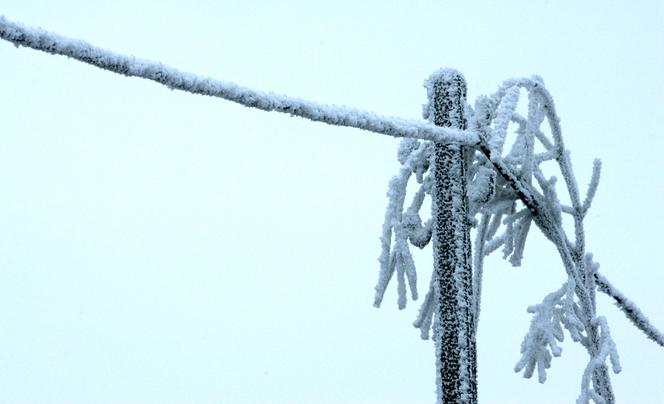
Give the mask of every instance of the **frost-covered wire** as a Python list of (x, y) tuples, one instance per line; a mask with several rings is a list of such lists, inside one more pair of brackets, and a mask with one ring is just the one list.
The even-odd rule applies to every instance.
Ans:
[(629, 299), (613, 285), (603, 275), (596, 273), (595, 278), (598, 290), (613, 298), (616, 305), (634, 325), (648, 337), (659, 345), (664, 347), (664, 334), (651, 324), (647, 317), (641, 311), (636, 304)]
[(66, 37), (37, 28), (29, 27), (0, 16), (0, 38), (13, 43), (16, 47), (22, 46), (49, 53), (66, 56), (102, 69), (127, 76), (137, 77), (157, 82), (169, 88), (196, 94), (221, 98), (249, 107), (263, 110), (280, 112), (332, 125), (352, 127), (396, 137), (416, 138), (443, 142), (452, 141), (464, 144), (476, 144), (477, 136), (472, 132), (434, 126), (428, 122), (381, 116), (373, 113), (343, 106), (329, 105), (247, 88), (233, 83), (195, 75), (156, 62), (120, 54), (94, 46), (84, 41)]

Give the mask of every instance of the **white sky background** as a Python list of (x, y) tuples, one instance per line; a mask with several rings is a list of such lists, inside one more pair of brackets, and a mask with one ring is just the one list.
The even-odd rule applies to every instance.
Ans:
[[(393, 284), (380, 311), (372, 307), (387, 182), (397, 169), (397, 140), (352, 129), (332, 127), (282, 115), (246, 109), (224, 101), (171, 91), (154, 83), (115, 75), (71, 60), (1, 43), (0, 48), (0, 190), (0, 402), (389, 403), (429, 403), (435, 401), (434, 348), (411, 326), (420, 302), (399, 313)], [(605, 163), (599, 191), (586, 221), (589, 251), (594, 252), (603, 272), (663, 330), (661, 242), (662, 160), (664, 137), (660, 124), (664, 102), (664, 8), (659, 1), (525, 1), (521, 2), (377, 1), (277, 1), (141, 2), (122, 0), (94, 2), (20, 0), (1, 4), (0, 15), (121, 52), (156, 60), (187, 71), (322, 102), (344, 104), (384, 114), (419, 119), (426, 94), (421, 82), (438, 67), (457, 67), (467, 77), (470, 100), (492, 91), (507, 77), (541, 75), (555, 99), (580, 185), (585, 190), (595, 156)], [(531, 316), (524, 310), (564, 282), (564, 271), (552, 246), (533, 230), (522, 269), (496, 258), (487, 261), (478, 341), (480, 402), (488, 403), (571, 403), (577, 396), (587, 355), (566, 336), (561, 358), (554, 358), (546, 385), (512, 372)], [(664, 351), (634, 328), (604, 295), (598, 295), (599, 312), (607, 316), (625, 369), (612, 379), (619, 403), (664, 403)], [(425, 292), (431, 265), (430, 247), (417, 256), (421, 292)]]

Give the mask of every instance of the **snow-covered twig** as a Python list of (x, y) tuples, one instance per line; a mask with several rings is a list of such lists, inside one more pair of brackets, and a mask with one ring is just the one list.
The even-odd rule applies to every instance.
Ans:
[(601, 167), (601, 162), (599, 159), (595, 159), (593, 163), (593, 170), (591, 180), (587, 192), (586, 197), (582, 205), (582, 211), (584, 215), (590, 207), (595, 196), (599, 183), (600, 179)]
[(546, 379), (546, 371), (550, 366), (552, 358), (560, 356), (562, 351), (558, 343), (564, 340), (563, 326), (569, 330), (575, 340), (580, 340), (584, 326), (574, 310), (573, 293), (569, 292), (574, 289), (574, 280), (570, 278), (562, 287), (546, 296), (542, 303), (528, 307), (528, 312), (535, 314), (531, 322), (530, 328), (522, 343), (521, 350), (522, 356), (515, 366), (515, 372), (525, 371), (523, 375), (526, 379), (531, 377), (535, 369), (537, 369), (539, 382), (544, 383)]
[(598, 368), (606, 368), (605, 362), (608, 358), (613, 368), (614, 373), (619, 373), (621, 369), (619, 358), (615, 344), (610, 334), (609, 328), (606, 319), (602, 316), (592, 319), (591, 326), (599, 328), (599, 348), (597, 353), (591, 357), (582, 377), (582, 386), (581, 393), (576, 402), (578, 404), (587, 404), (591, 399), (598, 404), (607, 404), (607, 399), (594, 390), (591, 386), (591, 377), (596, 373)]
[(493, 130), (491, 132), (491, 136), (487, 139), (489, 147), (494, 154), (502, 155), (503, 146), (505, 142), (505, 138), (508, 125), (516, 108), (519, 97), (519, 86), (512, 86), (506, 90), (506, 95), (502, 97), (495, 113), (494, 126)]
[[(403, 224), (403, 208), (408, 181), (413, 173), (422, 165), (422, 160), (426, 158), (429, 144), (409, 139), (405, 139), (399, 151), (398, 155), (403, 164), (398, 174), (391, 179), (387, 194), (389, 201), (385, 216), (381, 238), (381, 254), (379, 258), (380, 270), (374, 302), (374, 307), (380, 307), (387, 286), (395, 269), (398, 273), (398, 305), (400, 309), (404, 308), (406, 303), (404, 278), (404, 274), (408, 273), (413, 299), (417, 299), (416, 285), (415, 281), (416, 277), (414, 266), (407, 244), (410, 229)], [(396, 238), (394, 246), (392, 248), (392, 239), (393, 231)], [(414, 211), (411, 216), (418, 212)]]
[(475, 243), (475, 250), (473, 260), (473, 265), (474, 269), (473, 276), (473, 297), (472, 301), (474, 317), (474, 322), (473, 329), (476, 333), (479, 321), (481, 301), (482, 286), (483, 270), (483, 266), (485, 254), (484, 248), (485, 248), (486, 239), (490, 215), (484, 214), (481, 218), (478, 226)]
[(435, 277), (431, 277), (429, 289), (419, 310), (418, 316), (413, 323), (413, 326), (420, 329), (420, 337), (425, 340), (429, 339), (429, 331), (431, 330), (433, 319), (433, 314), (435, 306), (434, 301), (434, 287)]

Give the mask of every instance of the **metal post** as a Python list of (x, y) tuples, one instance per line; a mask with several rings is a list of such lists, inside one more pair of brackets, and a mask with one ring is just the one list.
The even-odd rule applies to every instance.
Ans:
[[(471, 249), (468, 210), (465, 147), (458, 144), (437, 144), (435, 146), (434, 167), (434, 182), (432, 215), (434, 219), (433, 242), (435, 272), (437, 277), (435, 294), (437, 326), (434, 330), (437, 360), (437, 381), (438, 399), (440, 403), (477, 403), (476, 358), (475, 336), (473, 330)], [(466, 129), (467, 123), (464, 112), (466, 93), (466, 83), (462, 74), (453, 69), (444, 69), (432, 74), (427, 83), (429, 94), (429, 117), (438, 126)]]

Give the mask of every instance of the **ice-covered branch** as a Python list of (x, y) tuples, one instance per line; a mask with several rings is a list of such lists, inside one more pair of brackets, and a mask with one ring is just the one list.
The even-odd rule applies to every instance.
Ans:
[(276, 111), (331, 125), (351, 127), (396, 137), (406, 137), (445, 142), (458, 142), (464, 144), (476, 144), (477, 138), (472, 132), (434, 126), (427, 122), (380, 116), (374, 113), (342, 106), (328, 105), (243, 87), (233, 83), (200, 76), (178, 70), (160, 63), (120, 54), (94, 46), (84, 41), (65, 37), (8, 20), (4, 16), (0, 16), (0, 38), (10, 42), (17, 46), (23, 46), (48, 53), (66, 56), (102, 69), (127, 76), (142, 78), (157, 82), (170, 88), (197, 94), (216, 97), (266, 111)]
[(494, 120), (494, 130), (492, 131), (492, 135), (488, 140), (488, 146), (494, 153), (500, 155), (502, 152), (508, 125), (515, 111), (519, 97), (519, 90), (518, 86), (513, 86), (507, 89), (505, 96), (501, 100), (495, 113), (496, 116)]
[(563, 326), (569, 331), (573, 339), (577, 341), (583, 340), (581, 334), (585, 328), (578, 317), (573, 298), (574, 280), (570, 278), (560, 289), (547, 295), (541, 303), (528, 307), (528, 312), (534, 314), (529, 330), (522, 343), (521, 350), (522, 356), (515, 366), (515, 372), (524, 371), (523, 376), (530, 379), (537, 367), (539, 383), (544, 383), (546, 379), (546, 370), (550, 367), (552, 356), (558, 357), (563, 352), (558, 343), (564, 341)]
[[(591, 358), (600, 358), (607, 346), (608, 328), (592, 321), (596, 318), (594, 264), (586, 262), (585, 235), (583, 220), (595, 194), (599, 179), (600, 163), (596, 161), (586, 199), (581, 203), (576, 179), (573, 173), (569, 151), (565, 149), (560, 124), (551, 95), (545, 87), (541, 78), (507, 80), (493, 96), (479, 98), (476, 104), (472, 128), (480, 137), (478, 148), (500, 176), (495, 197), (481, 208), (482, 212), (507, 214), (504, 222), (506, 229), (501, 237), (490, 239), (482, 246), (487, 253), (502, 246), (504, 255), (515, 265), (519, 265), (528, 228), (529, 221), (513, 211), (517, 198), (527, 207), (532, 219), (543, 233), (557, 248), (569, 278), (564, 313), (574, 313), (555, 321), (555, 296), (550, 296), (540, 305), (532, 308), (537, 312), (523, 346), (523, 356), (517, 366), (528, 378), (537, 367), (542, 381), (553, 355), (559, 352), (555, 344), (556, 337), (561, 336), (560, 323), (566, 327), (574, 339), (586, 347)], [(586, 394), (610, 404), (615, 403), (606, 365), (589, 366), (594, 390), (585, 384)], [(562, 174), (572, 206), (561, 206), (555, 187), (555, 177), (546, 178), (538, 164), (548, 160), (555, 160)], [(503, 155), (507, 117), (517, 124), (516, 139), (507, 155)], [(518, 89), (525, 89), (528, 94), (528, 118), (516, 114), (514, 105), (518, 100)], [(574, 220), (575, 242), (570, 241), (562, 225), (561, 213), (571, 214)], [(546, 118), (553, 140), (548, 139), (539, 128)], [(545, 152), (537, 155), (534, 151), (534, 141), (539, 141)], [(507, 203), (512, 203), (512, 211), (497, 210)], [(533, 175), (538, 183), (531, 183)], [(581, 330), (585, 330), (586, 336), (581, 336)], [(578, 305), (573, 299), (576, 294)]]
[(601, 316), (592, 320), (591, 325), (599, 328), (599, 348), (596, 354), (592, 356), (587, 366), (582, 378), (582, 386), (581, 393), (576, 402), (578, 404), (588, 404), (591, 399), (598, 404), (607, 404), (607, 399), (601, 395), (591, 387), (591, 376), (600, 368), (606, 368), (605, 362), (608, 358), (612, 366), (614, 373), (619, 373), (621, 369), (619, 358), (615, 344), (611, 336), (605, 317)]
[(473, 258), (473, 265), (474, 269), (473, 274), (473, 297), (472, 301), (474, 318), (473, 328), (476, 333), (477, 331), (479, 320), (481, 302), (483, 267), (485, 252), (484, 248), (486, 243), (487, 232), (489, 224), (490, 215), (486, 214), (483, 214), (478, 225), (475, 242), (475, 250)]
[[(380, 307), (387, 286), (396, 268), (398, 276), (398, 305), (401, 310), (405, 307), (406, 301), (404, 274), (408, 274), (413, 300), (417, 299), (416, 282), (416, 277), (413, 260), (408, 249), (407, 241), (409, 237), (409, 229), (403, 224), (403, 208), (407, 185), (412, 173), (418, 171), (418, 167), (422, 165), (429, 147), (428, 143), (412, 140), (403, 140), (398, 155), (403, 164), (398, 174), (391, 179), (387, 194), (389, 201), (385, 216), (381, 238), (381, 254), (379, 258), (380, 266), (379, 280), (375, 288), (376, 292), (373, 306)], [(392, 249), (392, 236), (394, 232), (395, 238), (395, 243)], [(413, 210), (412, 215), (417, 212)]]
[(595, 196), (599, 183), (600, 179), (601, 167), (601, 162), (599, 159), (595, 159), (593, 163), (593, 170), (591, 180), (587, 192), (586, 197), (583, 203), (582, 208), (584, 216), (590, 207)]

